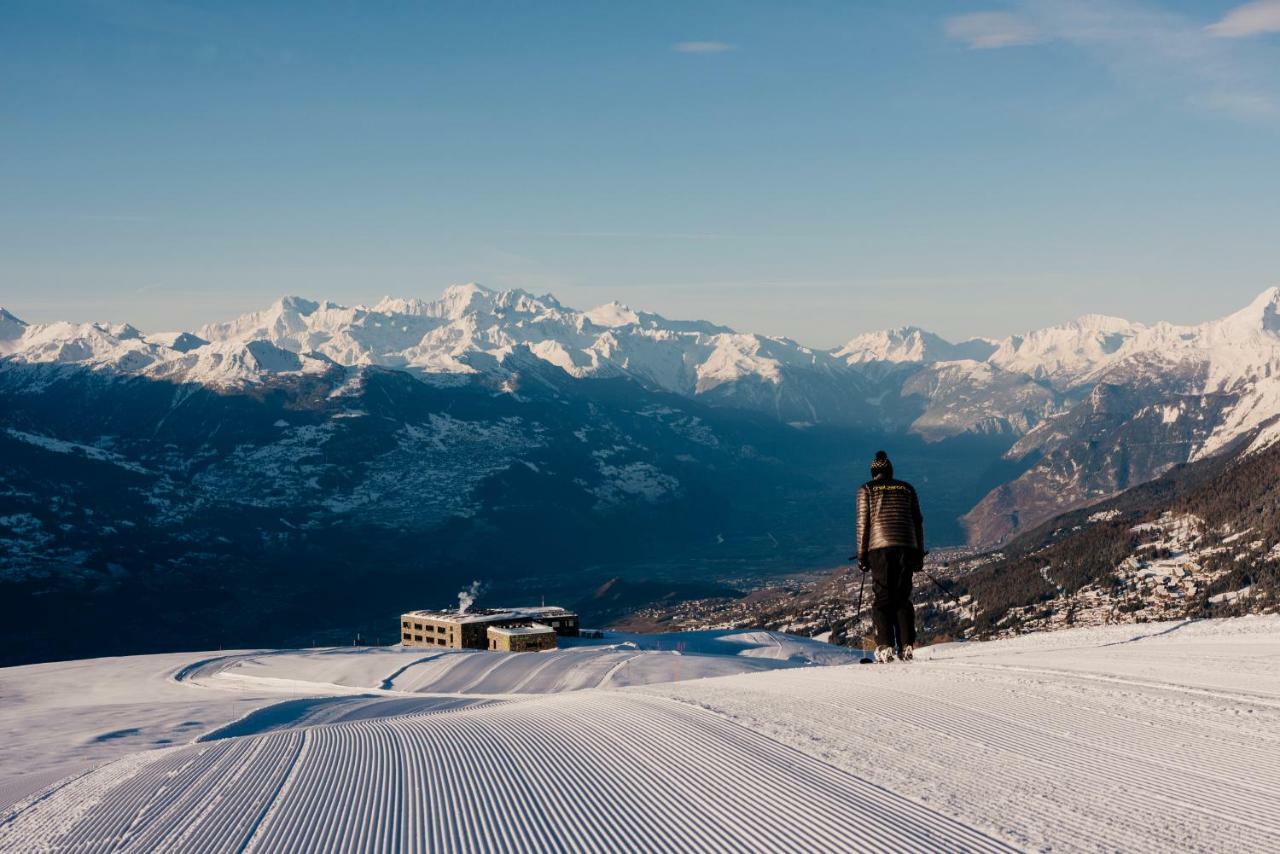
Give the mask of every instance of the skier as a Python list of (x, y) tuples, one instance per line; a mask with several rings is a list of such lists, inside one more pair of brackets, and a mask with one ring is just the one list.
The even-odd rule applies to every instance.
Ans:
[(875, 657), (878, 662), (891, 662), (897, 657), (907, 661), (912, 660), (915, 637), (914, 609), (911, 600), (912, 574), (923, 567), (924, 547), (923, 520), (916, 492), (911, 484), (893, 478), (893, 466), (886, 453), (878, 450), (870, 467), (872, 479), (860, 487), (857, 498), (858, 563), (862, 572), (871, 572), (874, 595), (872, 613), (877, 645)]

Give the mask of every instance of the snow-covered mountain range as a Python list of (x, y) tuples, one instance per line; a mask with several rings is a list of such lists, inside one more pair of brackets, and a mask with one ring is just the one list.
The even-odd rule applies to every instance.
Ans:
[(437, 386), (476, 381), (509, 392), (519, 356), (536, 358), (577, 378), (627, 377), (651, 388), (718, 405), (761, 412), (796, 426), (822, 424), (914, 433), (934, 442), (967, 433), (1008, 436), (1011, 460), (1026, 460), (1029, 470), (976, 508), (970, 520), (975, 541), (991, 542), (1050, 514), (1150, 479), (1176, 463), (1203, 458), (1260, 429), (1259, 444), (1280, 436), (1280, 289), (1272, 288), (1229, 317), (1197, 325), (1143, 324), (1097, 314), (999, 340), (975, 339), (954, 344), (916, 326), (862, 334), (834, 350), (813, 349), (787, 339), (740, 332), (706, 321), (675, 321), (614, 302), (581, 312), (565, 306), (552, 296), (466, 284), (448, 288), (438, 300), (384, 298), (374, 306), (347, 306), (286, 296), (263, 310), (188, 332), (145, 334), (126, 324), (26, 324), (8, 312), (0, 312), (0, 356), (6, 365), (57, 365), (227, 389), (243, 388), (284, 376), (320, 375), (336, 366), (399, 369)]
[[(864, 334), (831, 351), (806, 347), (789, 339), (739, 332), (706, 321), (674, 321), (612, 302), (583, 312), (563, 306), (551, 295), (536, 296), (522, 290), (495, 291), (471, 284), (449, 287), (437, 301), (386, 298), (370, 308), (285, 296), (266, 309), (189, 332), (145, 334), (130, 325), (97, 323), (29, 325), (0, 308), (0, 356), (12, 362), (68, 364), (212, 386), (250, 384), (275, 374), (321, 372), (330, 364), (400, 368), (437, 383), (468, 376), (500, 376), (502, 360), (521, 348), (576, 377), (629, 376), (661, 390), (770, 410), (783, 417), (820, 422), (898, 420), (913, 410), (882, 394), (910, 381), (917, 408), (929, 412), (936, 397), (965, 386), (982, 392), (989, 405), (986, 415), (1011, 419), (1000, 427), (1020, 434), (1062, 406), (1052, 398), (1101, 383), (1126, 384), (1146, 376), (1176, 372), (1194, 376), (1196, 393), (1236, 393), (1266, 377), (1277, 363), (1279, 290), (1273, 287), (1236, 315), (1196, 326), (1147, 325), (1096, 315), (998, 340), (976, 339), (954, 344), (915, 326)], [(1209, 452), (1265, 414), (1245, 406), (1203, 451)], [(954, 415), (951, 430), (992, 429), (988, 417), (964, 420), (962, 402), (948, 397), (940, 408)], [(1026, 412), (1026, 381), (1040, 383), (1046, 394)], [(938, 412), (920, 423), (907, 425), (921, 432), (937, 431)], [(885, 365), (915, 367), (936, 379), (925, 379), (908, 370), (886, 372)]]
[[(449, 288), (438, 300), (390, 299), (357, 308), (291, 297), (228, 322), (160, 335), (110, 323), (29, 324), (0, 309), (0, 587), (0, 621), (28, 634), (54, 624), (63, 596), (92, 594), (100, 607), (159, 610), (173, 625), (117, 635), (125, 650), (163, 648), (192, 631), (184, 615), (166, 612), (167, 602), (230, 579), (240, 625), (222, 628), (258, 643), (299, 642), (316, 614), (358, 611), (362, 603), (328, 604), (281, 619), (280, 602), (327, 595), (333, 581), (361, 573), (364, 613), (378, 613), (408, 582), (431, 594), (476, 577), (557, 578), (563, 589), (583, 589), (582, 572), (595, 572), (594, 584), (636, 570), (699, 583), (838, 562), (851, 535), (848, 499), (874, 449), (885, 446), (923, 492), (931, 545), (996, 544), (1066, 511), (1104, 500), (1189, 462), (1264, 447), (1280, 435), (1280, 289), (1269, 289), (1238, 313), (1200, 325), (1142, 324), (1095, 316), (1001, 340), (951, 343), (915, 327), (867, 334), (829, 351), (701, 321), (675, 321), (614, 303), (579, 312), (547, 296), (466, 285)], [(47, 631), (50, 647), (32, 656), (55, 657), (68, 637)], [(205, 642), (222, 642), (220, 624), (210, 622)]]
[[(673, 321), (614, 302), (584, 311), (567, 308), (552, 296), (469, 284), (449, 287), (438, 300), (385, 298), (373, 306), (350, 306), (285, 296), (265, 309), (191, 331), (147, 334), (127, 324), (65, 323), (30, 325), (0, 308), (0, 356), (10, 363), (72, 365), (216, 387), (236, 387), (280, 374), (322, 372), (331, 365), (399, 368), (431, 382), (450, 383), (461, 377), (504, 377), (503, 359), (522, 349), (577, 378), (627, 376), (660, 390), (715, 399), (717, 391), (740, 384), (773, 388), (769, 403), (729, 393), (725, 402), (768, 409), (787, 417), (787, 402), (808, 412), (813, 422), (838, 422), (852, 417), (850, 403), (789, 394), (788, 383), (811, 387), (821, 380), (847, 395), (912, 385), (912, 394), (926, 410), (935, 397), (962, 386), (984, 391), (993, 414), (1016, 418), (1006, 428), (1020, 434), (1041, 422), (1016, 416), (1025, 411), (1025, 382), (1037, 382), (1047, 394), (1032, 407), (1053, 415), (1053, 394), (1066, 395), (1101, 383), (1127, 385), (1151, 376), (1184, 375), (1188, 392), (1206, 394), (1251, 391), (1280, 364), (1280, 288), (1270, 288), (1242, 310), (1223, 319), (1194, 326), (1149, 325), (1089, 314), (1070, 322), (1001, 339), (974, 339), (955, 344), (925, 330), (909, 327), (862, 334), (832, 351), (810, 348), (789, 339), (739, 332), (707, 321)], [(1212, 452), (1239, 431), (1267, 419), (1265, 413), (1245, 406), (1201, 452)], [(893, 410), (889, 402), (879, 396), (855, 400), (859, 411)], [(981, 424), (956, 421), (954, 429), (984, 429)], [(959, 401), (946, 400), (944, 409), (962, 409)], [(1018, 402), (1009, 406), (1007, 388)]]

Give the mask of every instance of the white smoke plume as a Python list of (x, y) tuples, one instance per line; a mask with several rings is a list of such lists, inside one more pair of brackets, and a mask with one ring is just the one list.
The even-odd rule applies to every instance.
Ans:
[(458, 596), (459, 606), (458, 615), (466, 614), (483, 590), (484, 584), (479, 580), (474, 580), (468, 588), (459, 592)]

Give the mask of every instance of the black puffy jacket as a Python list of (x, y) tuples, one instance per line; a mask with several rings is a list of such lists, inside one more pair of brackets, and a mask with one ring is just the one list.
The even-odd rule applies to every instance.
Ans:
[(858, 558), (866, 564), (868, 551), (894, 546), (911, 548), (924, 552), (923, 519), (915, 489), (908, 483), (888, 477), (880, 477), (866, 483), (858, 490), (857, 503), (858, 529)]

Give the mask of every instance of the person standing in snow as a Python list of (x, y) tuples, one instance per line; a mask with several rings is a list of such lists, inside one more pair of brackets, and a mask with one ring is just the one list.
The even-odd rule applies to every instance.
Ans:
[(870, 467), (872, 479), (860, 487), (857, 497), (858, 562), (862, 571), (871, 573), (874, 593), (872, 614), (877, 646), (875, 659), (879, 662), (890, 662), (897, 658), (912, 660), (915, 637), (915, 620), (911, 594), (913, 573), (923, 567), (924, 547), (923, 520), (916, 491), (910, 484), (893, 478), (893, 466), (886, 453), (878, 450)]

